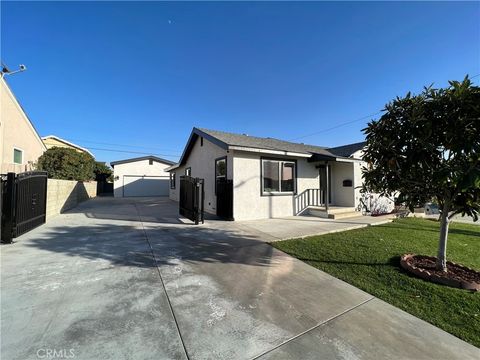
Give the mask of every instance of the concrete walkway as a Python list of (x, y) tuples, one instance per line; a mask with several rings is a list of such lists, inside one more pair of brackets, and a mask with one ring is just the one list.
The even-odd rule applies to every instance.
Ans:
[(211, 221), (197, 227), (177, 216), (177, 206), (166, 199), (125, 199), (101, 198), (90, 201), (19, 238), (15, 244), (1, 246), (1, 359), (36, 359), (50, 351), (73, 351), (76, 359), (323, 359), (479, 359), (480, 350), (439, 329), (273, 248), (264, 242), (268, 235), (251, 224)]
[(284, 240), (288, 239), (305, 237), (355, 229), (375, 225), (379, 225), (391, 222), (394, 216), (390, 215), (375, 217), (358, 215), (360, 216), (356, 217), (336, 220), (331, 219), (327, 219), (311, 216), (294, 216), (261, 220), (244, 221), (237, 223), (244, 228), (256, 233), (262, 233), (272, 241)]

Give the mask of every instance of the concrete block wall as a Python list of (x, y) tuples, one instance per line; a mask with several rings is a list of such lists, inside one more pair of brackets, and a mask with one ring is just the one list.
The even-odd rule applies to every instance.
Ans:
[(48, 219), (75, 207), (81, 202), (96, 196), (97, 184), (95, 181), (87, 182), (82, 182), (66, 180), (52, 179), (48, 179), (47, 188), (46, 218)]

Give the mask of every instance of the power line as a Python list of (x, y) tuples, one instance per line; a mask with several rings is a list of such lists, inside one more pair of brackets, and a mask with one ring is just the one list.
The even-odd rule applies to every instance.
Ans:
[[(290, 141), (297, 140), (316, 135), (330, 131), (346, 125), (351, 124), (380, 114), (384, 111), (380, 111), (373, 114), (367, 115), (357, 119), (341, 123), (329, 128), (312, 133), (302, 136), (291, 139), (290, 140)], [(469, 79), (473, 79), (479, 76), (480, 76), (480, 73), (473, 76), (469, 77)]]
[(74, 142), (74, 141), (86, 143), (96, 144), (100, 145), (117, 146), (127, 147), (131, 148), (148, 149), (156, 150), (161, 151), (170, 151), (170, 149), (166, 149), (154, 147), (148, 147), (136, 145), (118, 144), (114, 143), (110, 143), (98, 142), (87, 140), (74, 139), (68, 138), (70, 139), (66, 139), (66, 140)]
[(171, 154), (162, 154), (148, 153), (131, 151), (123, 150), (112, 149), (100, 148), (90, 147), (86, 147), (86, 149), (91, 150), (106, 151), (110, 152), (125, 153), (137, 154), (144, 155), (151, 155), (169, 157), (178, 157), (181, 155)]
[(327, 132), (352, 123), (360, 121), (378, 115), (382, 113), (382, 110), (378, 112), (373, 114), (367, 115), (357, 119), (345, 122), (338, 124), (335, 126), (328, 128), (312, 133), (302, 136), (291, 139), (290, 140), (290, 141), (297, 140), (316, 135), (318, 134)]

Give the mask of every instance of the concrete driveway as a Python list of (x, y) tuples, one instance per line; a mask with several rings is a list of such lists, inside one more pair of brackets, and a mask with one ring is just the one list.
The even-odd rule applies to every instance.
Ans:
[(316, 359), (479, 359), (480, 350), (362, 291), (305, 264), (265, 244), (271, 237), (248, 223), (236, 223), (211, 220), (200, 226), (195, 226), (177, 216), (177, 205), (166, 199), (125, 199), (99, 198), (88, 202), (17, 239), (16, 244), (1, 246), (1, 359), (34, 359), (73, 354), (75, 359)]

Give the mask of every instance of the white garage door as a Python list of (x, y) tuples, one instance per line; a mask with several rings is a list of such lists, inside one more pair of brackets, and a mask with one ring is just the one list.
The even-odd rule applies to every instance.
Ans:
[(123, 180), (123, 196), (126, 197), (156, 196), (169, 196), (169, 177), (157, 176), (146, 176), (128, 175), (124, 175)]

